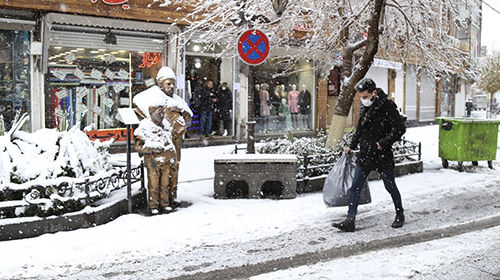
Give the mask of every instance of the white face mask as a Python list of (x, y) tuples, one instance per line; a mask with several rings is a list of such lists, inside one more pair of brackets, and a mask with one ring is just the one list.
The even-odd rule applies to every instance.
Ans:
[(362, 99), (361, 101), (364, 106), (366, 107), (370, 107), (373, 103), (374, 101), (370, 99), (364, 100), (366, 99)]
[(222, 90), (226, 90), (226, 86), (225, 88), (223, 85)]

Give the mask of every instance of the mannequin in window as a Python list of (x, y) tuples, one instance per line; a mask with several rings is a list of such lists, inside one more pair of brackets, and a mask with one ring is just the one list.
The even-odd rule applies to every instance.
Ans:
[(260, 104), (260, 116), (265, 119), (264, 120), (264, 130), (266, 131), (268, 128), (268, 119), (270, 115), (270, 108), (269, 103), (270, 101), (268, 89), (269, 85), (265, 83), (261, 85), (260, 96), (259, 94)]
[(305, 130), (309, 129), (309, 117), (310, 113), (311, 97), (311, 93), (307, 90), (307, 86), (303, 83), (302, 88), (302, 89), (299, 96), (299, 107), (301, 116), (302, 124)]
[(260, 94), (261, 86), (258, 84), (255, 85), (254, 96), (254, 115), (255, 117), (259, 117), (260, 115)]
[(277, 84), (275, 88), (273, 97), (271, 102), (273, 106), (271, 114), (273, 115), (277, 115), (280, 107), (281, 105), (281, 99), (286, 98), (286, 93), (284, 90), (284, 85)]
[(292, 85), (292, 89), (288, 94), (288, 105), (290, 106), (290, 110), (292, 117), (293, 123), (293, 127), (294, 129), (298, 129), (298, 123), (299, 103), (299, 92), (297, 91), (297, 87), (294, 83), (294, 85)]
[(285, 123), (286, 131), (288, 131), (292, 129), (292, 120), (290, 111), (290, 107), (287, 103), (287, 100), (283, 98), (279, 109), (279, 115), (281, 116), (285, 116)]

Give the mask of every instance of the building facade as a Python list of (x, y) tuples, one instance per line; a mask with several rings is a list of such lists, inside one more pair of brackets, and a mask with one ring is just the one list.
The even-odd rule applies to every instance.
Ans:
[[(0, 43), (3, 47), (0, 53), (0, 112), (4, 117), (8, 129), (17, 112), (28, 113), (31, 119), (24, 129), (31, 132), (45, 127), (65, 130), (75, 125), (86, 131), (91, 139), (109, 139), (124, 140), (124, 126), (117, 114), (117, 108), (129, 106), (134, 95), (155, 83), (154, 79), (159, 68), (165, 65), (174, 69), (177, 74), (178, 95), (182, 96), (192, 108), (195, 115), (187, 137), (196, 139), (200, 134), (200, 123), (196, 97), (199, 90), (210, 80), (218, 90), (224, 85), (231, 91), (225, 102), (230, 104), (230, 127), (225, 127), (228, 138), (245, 138), (248, 110), (255, 110), (257, 135), (281, 135), (288, 131), (312, 134), (316, 127), (316, 73), (313, 69), (313, 61), (300, 61), (291, 67), (278, 59), (272, 59), (285, 51), (278, 48), (274, 49), (266, 63), (255, 67), (253, 79), (256, 91), (254, 108), (248, 108), (248, 67), (235, 58), (221, 58), (218, 54), (222, 51), (216, 46), (208, 47), (195, 37), (185, 42), (179, 36), (182, 26), (172, 25), (173, 20), (184, 18), (189, 11), (184, 7), (161, 7), (159, 3), (150, 4), (146, 1), (125, 2), (121, 5), (112, 5), (113, 1), (66, 1), (58, 3), (48, 0), (30, 2), (13, 0), (0, 3)], [(215, 112), (212, 126), (215, 133), (222, 123)]]

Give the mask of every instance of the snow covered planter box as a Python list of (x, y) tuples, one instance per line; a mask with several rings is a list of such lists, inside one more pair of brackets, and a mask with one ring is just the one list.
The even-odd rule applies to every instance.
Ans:
[(296, 156), (283, 154), (276, 155), (248, 154), (238, 154), (236, 155), (228, 155), (214, 160), (214, 165), (215, 173), (214, 184), (215, 198), (279, 198), (290, 199), (296, 197), (296, 175), (298, 164), (298, 160)]
[[(322, 190), (325, 178), (342, 153), (343, 149), (352, 138), (353, 132), (346, 132), (341, 143), (332, 150), (325, 149), (326, 140), (327, 136), (323, 135), (313, 138), (305, 138), (295, 139), (291, 136), (284, 138), (266, 141), (265, 144), (258, 146), (257, 152), (264, 154), (294, 154), (298, 157), (299, 165), (296, 175), (297, 181), (297, 193), (318, 191)], [(393, 145), (393, 149), (396, 163), (395, 170), (396, 177), (412, 173), (423, 172), (423, 164), (421, 160), (421, 148), (420, 144), (402, 139)], [(378, 172), (372, 172), (368, 178), (368, 180), (378, 179)]]
[[(9, 132), (0, 134), (0, 240), (6, 240), (34, 236), (49, 232), (79, 228), (96, 224), (95, 220), (102, 221), (112, 219), (117, 215), (99, 218), (93, 216), (89, 218), (91, 213), (98, 215), (94, 207), (101, 207), (105, 200), (110, 204), (110, 197), (114, 197), (113, 206), (117, 201), (117, 192), (122, 192), (125, 183), (119, 184), (126, 179), (126, 168), (122, 166), (112, 166), (107, 149), (111, 143), (93, 142), (76, 126), (68, 131), (61, 132), (51, 129), (43, 129), (30, 133), (16, 130), (23, 125), (19, 120)], [(141, 181), (142, 188), (144, 184), (144, 173), (142, 164), (136, 164), (131, 174), (135, 182)], [(70, 213), (76, 218), (65, 219), (63, 215)], [(86, 214), (85, 218), (74, 213)], [(119, 215), (127, 212), (122, 210)], [(115, 215), (120, 211), (114, 211)]]

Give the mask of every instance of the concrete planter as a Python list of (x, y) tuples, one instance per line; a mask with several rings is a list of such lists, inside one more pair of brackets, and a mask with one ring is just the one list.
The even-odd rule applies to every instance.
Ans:
[[(67, 231), (92, 227), (104, 224), (111, 221), (128, 212), (127, 207), (127, 201), (125, 196), (125, 198), (102, 205), (90, 210), (85, 209), (74, 213), (70, 213), (60, 216), (53, 216), (45, 218), (33, 217), (5, 219), (0, 221), (0, 241), (12, 240), (39, 236), (48, 233), (53, 233), (61, 231)], [(137, 209), (145, 206), (146, 198), (146, 189), (141, 189), (132, 197), (134, 209)]]
[(296, 197), (296, 175), (298, 164), (298, 158), (294, 155), (244, 154), (237, 154), (235, 155), (228, 155), (221, 158), (215, 159), (214, 164), (215, 175), (214, 180), (214, 198), (279, 198), (288, 199)]

